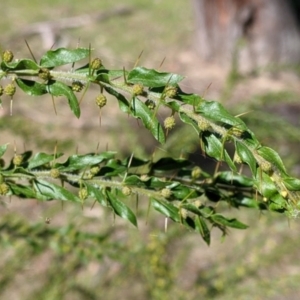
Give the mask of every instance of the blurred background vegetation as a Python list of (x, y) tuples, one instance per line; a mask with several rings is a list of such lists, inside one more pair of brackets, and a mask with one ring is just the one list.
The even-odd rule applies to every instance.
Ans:
[[(224, 240), (216, 232), (211, 246), (207, 247), (199, 235), (169, 223), (167, 232), (164, 231), (164, 219), (153, 211), (147, 216), (147, 199), (140, 199), (138, 230), (122, 220), (116, 219), (107, 211), (88, 202), (82, 207), (56, 202), (43, 203), (31, 200), (1, 198), (0, 234), (1, 252), (0, 299), (227, 299), (298, 299), (300, 294), (299, 233), (299, 221), (288, 221), (284, 216), (273, 213), (260, 213), (256, 211), (230, 210), (225, 206), (219, 208), (251, 226), (245, 231), (232, 230)], [(195, 26), (192, 6), (186, 1), (140, 0), (112, 1), (84, 1), (52, 0), (26, 2), (17, 0), (1, 2), (2, 15), (0, 22), (2, 48), (13, 50), (16, 58), (31, 56), (24, 42), (26, 38), (37, 60), (55, 41), (54, 47), (76, 47), (79, 41), (81, 46), (86, 47), (91, 43), (95, 56), (101, 57), (105, 66), (110, 69), (132, 68), (143, 50), (139, 65), (181, 74), (186, 76), (181, 89), (203, 95), (207, 99), (222, 101), (231, 114), (247, 113), (242, 117), (263, 143), (278, 151), (292, 174), (300, 178), (299, 131), (299, 79), (296, 68), (281, 69), (275, 74), (266, 69), (253, 74), (241, 74), (234, 58), (230, 69), (203, 61), (195, 49)], [(187, 154), (205, 169), (212, 163), (202, 159), (196, 136), (185, 127), (180, 127), (170, 135), (165, 147), (159, 146), (142, 127), (119, 112), (117, 104), (111, 101), (101, 112), (101, 127), (93, 98), (97, 91), (91, 88), (83, 102), (82, 117), (76, 121), (63, 98), (56, 101), (58, 116), (54, 112), (50, 98), (30, 98), (17, 91), (13, 107), (13, 117), (9, 116), (9, 99), (3, 99), (0, 123), (0, 142), (11, 144), (7, 156), (26, 150), (53, 152), (57, 144), (58, 151), (69, 154), (108, 150), (118, 150), (120, 157), (133, 152), (142, 157), (155, 152), (157, 156)], [(68, 19), (65, 27), (57, 29), (53, 25), (64, 19), (80, 16), (83, 21), (88, 16), (85, 26), (71, 28), (72, 20)], [(35, 32), (49, 21), (47, 35)]]

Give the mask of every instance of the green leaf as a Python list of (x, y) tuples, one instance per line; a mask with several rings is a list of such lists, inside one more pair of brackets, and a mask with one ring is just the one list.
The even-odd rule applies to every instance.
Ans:
[(110, 87), (106, 86), (104, 88), (108, 93), (112, 95), (118, 100), (119, 106), (120, 110), (126, 113), (130, 113), (130, 107), (129, 103), (125, 97), (114, 89)]
[(233, 116), (229, 113), (225, 109), (220, 103), (213, 101), (202, 101), (195, 109), (195, 111), (199, 113), (204, 117), (210, 120), (212, 120), (216, 122), (226, 124), (237, 127), (237, 128), (242, 130), (246, 130), (247, 128), (245, 124), (242, 120), (238, 118)]
[(136, 118), (138, 118), (142, 120), (144, 126), (150, 131), (157, 141), (158, 141), (162, 144), (165, 143), (165, 135), (161, 125), (153, 114), (153, 112), (141, 101), (136, 97), (135, 96), (132, 100), (132, 115)]
[(68, 100), (69, 105), (71, 109), (77, 118), (81, 117), (80, 116), (80, 107), (77, 99), (71, 88), (62, 82), (56, 81), (46, 86), (48, 92), (54, 96), (65, 96)]
[(254, 156), (247, 146), (242, 142), (236, 141), (235, 140), (236, 148), (237, 153), (241, 159), (244, 163), (248, 164), (253, 175), (257, 174), (256, 173), (256, 168), (257, 164)]
[(42, 84), (35, 81), (17, 78), (16, 81), (18, 86), (27, 94), (33, 96), (39, 96), (48, 93), (47, 89), (45, 84)]
[(56, 159), (57, 158), (61, 157), (64, 154), (60, 153), (53, 155), (55, 154), (49, 154), (51, 155), (44, 153), (37, 153), (34, 157), (29, 160), (28, 169), (32, 169), (36, 168), (40, 166), (42, 166)]
[(137, 67), (132, 70), (128, 73), (127, 80), (130, 83), (134, 83), (132, 84), (139, 83), (148, 87), (160, 87), (168, 85), (175, 85), (179, 83), (180, 81), (184, 79), (184, 77), (180, 75), (169, 73), (162, 73), (157, 71), (153, 69), (149, 69), (142, 67)]
[(277, 167), (280, 172), (286, 175), (287, 175), (285, 167), (280, 157), (277, 152), (272, 149), (271, 148), (262, 146), (257, 151), (261, 156), (269, 162)]
[(289, 178), (285, 178), (283, 181), (286, 188), (291, 191), (300, 191), (300, 180), (296, 178), (288, 177)]
[(178, 90), (177, 94), (174, 98), (181, 101), (185, 103), (193, 106), (194, 107), (198, 106), (202, 101), (206, 101), (203, 98), (196, 94), (190, 94), (184, 93), (179, 87)]
[(224, 148), (224, 146), (221, 142), (213, 133), (210, 132), (206, 132), (202, 134), (202, 141), (203, 139), (205, 149), (204, 150), (206, 154), (218, 160), (219, 161), (226, 161), (231, 170), (236, 171), (236, 167), (227, 152)]
[(233, 172), (229, 171), (225, 171), (217, 174), (214, 180), (215, 183), (219, 183), (231, 185), (235, 187), (253, 187), (254, 182), (253, 179), (239, 174), (234, 174)]
[(241, 229), (247, 229), (248, 227), (248, 226), (242, 223), (236, 219), (232, 218), (232, 219), (225, 218), (225, 217), (219, 214), (216, 214), (211, 216), (211, 220), (216, 223), (222, 225), (234, 228)]
[(1, 69), (4, 71), (8, 70), (12, 70), (16, 71), (23, 70), (28, 74), (31, 70), (39, 70), (40, 68), (34, 61), (27, 59), (21, 59), (23, 60), (14, 61), (9, 63), (1, 62)]
[(269, 209), (273, 211), (283, 212), (286, 211), (287, 201), (279, 194), (277, 194), (270, 200)]
[(112, 152), (108, 151), (100, 154), (95, 154), (77, 155), (73, 155), (68, 158), (66, 162), (62, 163), (59, 163), (55, 164), (55, 167), (60, 169), (64, 171), (72, 171), (81, 170), (91, 166), (96, 165), (106, 160), (112, 159), (114, 157), (115, 153), (116, 152)]
[(137, 227), (137, 220), (135, 215), (131, 210), (130, 208), (126, 206), (123, 202), (119, 201), (114, 194), (108, 191), (106, 191), (107, 196), (107, 200), (108, 200), (111, 206), (116, 214), (132, 223), (133, 225)]
[(151, 199), (151, 203), (154, 208), (161, 213), (176, 222), (181, 223), (180, 215), (179, 213), (179, 209), (173, 205), (168, 202), (163, 200), (159, 200), (152, 198)]
[(200, 233), (203, 239), (206, 243), (208, 245), (210, 245), (210, 230), (208, 228), (206, 223), (201, 217), (197, 216), (194, 221), (195, 223), (196, 230)]
[(0, 157), (2, 157), (5, 153), (7, 149), (7, 146), (10, 144), (3, 144), (5, 145), (1, 145), (0, 148)]
[(85, 186), (88, 192), (88, 195), (94, 199), (96, 199), (102, 206), (107, 207), (108, 205), (107, 200), (105, 196), (101, 190), (99, 188), (87, 183), (85, 183)]
[(36, 194), (35, 190), (30, 186), (26, 186), (19, 184), (9, 183), (10, 190), (12, 191), (13, 195), (20, 197), (20, 198), (35, 199), (37, 195)]
[(77, 202), (81, 202), (81, 200), (76, 196), (72, 193), (66, 189), (53, 183), (40, 179), (33, 181), (33, 184), (36, 191), (37, 197), (40, 195), (43, 197), (45, 197), (49, 200), (59, 200)]
[(262, 195), (268, 199), (270, 199), (274, 197), (278, 192), (277, 188), (274, 183), (271, 179), (270, 176), (263, 172), (262, 171), (260, 168), (257, 168), (256, 178), (256, 182), (255, 184), (257, 189)]
[(59, 66), (78, 61), (88, 57), (90, 52), (90, 49), (83, 48), (79, 48), (71, 50), (63, 48), (61, 48), (54, 50), (50, 50), (41, 58), (40, 65), (43, 67), (50, 68)]
[(185, 113), (181, 112), (179, 114), (180, 119), (185, 123), (192, 126), (199, 136), (200, 132), (200, 131), (199, 127), (194, 120), (192, 120), (189, 116), (188, 117)]

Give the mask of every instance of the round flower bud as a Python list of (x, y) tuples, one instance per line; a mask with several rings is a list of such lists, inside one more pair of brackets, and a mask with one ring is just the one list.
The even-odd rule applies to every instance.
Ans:
[(153, 110), (156, 106), (154, 101), (149, 99), (147, 99), (145, 103), (147, 107), (151, 110)]
[(14, 84), (10, 83), (12, 84), (8, 84), (4, 89), (4, 93), (7, 95), (12, 97), (15, 93), (16, 91), (16, 86), (15, 88)]
[(272, 169), (272, 165), (271, 163), (267, 161), (263, 161), (260, 165), (262, 171), (266, 173), (269, 173)]
[(180, 210), (180, 214), (183, 219), (186, 219), (188, 216), (188, 211), (186, 209), (182, 208)]
[(240, 156), (235, 152), (234, 154), (233, 161), (238, 164), (242, 164), (243, 161), (242, 160)]
[(92, 70), (96, 70), (100, 69), (101, 65), (102, 67), (102, 63), (101, 59), (97, 58), (96, 58), (94, 59), (93, 59), (90, 66)]
[(47, 81), (51, 79), (51, 77), (50, 70), (46, 68), (42, 68), (39, 70), (38, 77), (45, 81)]
[(165, 129), (168, 129), (169, 130), (174, 128), (176, 124), (174, 116), (169, 116), (171, 117), (167, 117), (164, 121), (164, 125)]
[(196, 200), (194, 203), (195, 207), (199, 208), (200, 207), (202, 206), (202, 202), (200, 200)]
[(143, 88), (144, 88), (142, 84), (134, 84), (132, 88), (132, 93), (135, 95), (141, 95), (143, 92)]
[(176, 96), (177, 92), (177, 88), (174, 86), (167, 86), (164, 91), (164, 95), (169, 98), (174, 98), (172, 97)]
[(90, 173), (94, 176), (95, 175), (100, 171), (100, 167), (99, 166), (95, 166), (90, 169)]
[(82, 201), (85, 200), (88, 196), (88, 192), (86, 188), (81, 188), (78, 193), (78, 195), (81, 201), (82, 199)]
[(131, 195), (132, 191), (130, 187), (124, 186), (122, 189), (122, 193), (126, 196), (127, 196)]
[(0, 195), (6, 195), (9, 191), (9, 186), (5, 183), (1, 183), (0, 186)]
[(143, 174), (140, 176), (140, 180), (144, 182), (148, 181), (150, 178), (147, 174)]
[(21, 155), (15, 155), (13, 159), (13, 164), (16, 166), (20, 166), (22, 164), (23, 160), (23, 156)]
[(238, 128), (234, 127), (233, 127), (229, 130), (231, 134), (232, 135), (238, 138), (242, 137), (242, 136), (244, 132), (244, 131)]
[(200, 167), (197, 166), (193, 168), (191, 174), (192, 178), (194, 179), (198, 179), (201, 175), (202, 171)]
[(72, 83), (72, 91), (77, 92), (81, 92), (84, 86), (80, 81), (75, 81), (73, 82)]
[(172, 195), (172, 191), (168, 188), (163, 188), (165, 189), (162, 189), (160, 193), (161, 193), (161, 194), (164, 198), (168, 198)]
[(9, 50), (5, 50), (4, 52), (3, 50), (2, 57), (3, 62), (8, 63), (9, 63), (13, 60), (14, 56), (12, 51)]
[(60, 171), (58, 169), (54, 168), (55, 169), (51, 169), (50, 172), (50, 176), (55, 179), (59, 178), (60, 176)]
[(210, 128), (210, 124), (209, 123), (206, 119), (202, 118), (198, 121), (198, 126), (201, 131), (206, 131)]
[(99, 94), (96, 98), (96, 104), (101, 108), (105, 106), (107, 102), (107, 99), (105, 95), (101, 94)]

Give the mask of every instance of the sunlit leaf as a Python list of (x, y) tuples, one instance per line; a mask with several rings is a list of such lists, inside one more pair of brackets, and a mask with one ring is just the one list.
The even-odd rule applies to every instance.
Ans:
[(223, 216), (219, 214), (216, 214), (211, 216), (211, 220), (216, 223), (221, 225), (235, 228), (240, 229), (244, 229), (248, 228), (248, 226), (242, 223), (236, 219), (234, 218), (230, 219), (226, 218)]
[(114, 157), (115, 153), (116, 152), (112, 152), (108, 151), (98, 154), (74, 155), (70, 156), (67, 160), (67, 161), (63, 163), (59, 163), (55, 164), (55, 167), (60, 169), (64, 171), (72, 171), (84, 169), (91, 166), (96, 165), (106, 160), (108, 160)]
[(3, 144), (5, 145), (1, 145), (0, 148), (0, 157), (2, 157), (5, 153), (9, 144)]
[(40, 166), (42, 166), (52, 161), (57, 158), (61, 157), (63, 155), (62, 153), (52, 154), (41, 153), (37, 153), (34, 157), (29, 160), (28, 165), (28, 169), (32, 169), (36, 168)]
[(144, 126), (151, 132), (155, 139), (161, 143), (161, 144), (165, 143), (165, 135), (161, 125), (155, 116), (153, 116), (153, 112), (141, 101), (137, 98), (135, 96), (132, 100), (132, 114), (133, 116), (142, 120)]
[(45, 55), (41, 58), (40, 65), (47, 68), (55, 67), (63, 65), (70, 63), (76, 62), (83, 59), (88, 57), (90, 52), (90, 49), (83, 48), (69, 49), (63, 48), (59, 48), (59, 49), (47, 51)]
[(235, 142), (236, 146), (236, 149), (237, 153), (243, 162), (247, 164), (250, 167), (252, 174), (256, 174), (256, 168), (257, 164), (254, 156), (248, 147), (242, 142), (237, 141)]
[(196, 229), (201, 235), (203, 239), (206, 243), (208, 245), (210, 245), (210, 232), (209, 228), (208, 228), (206, 223), (201, 217), (197, 216), (194, 221), (195, 223)]
[(168, 85), (174, 85), (178, 83), (182, 80), (184, 79), (184, 77), (178, 74), (166, 73), (159, 72), (153, 69), (149, 69), (142, 67), (137, 67), (132, 70), (128, 73), (127, 80), (130, 83), (139, 83), (145, 86), (150, 87), (160, 87)]
[(21, 89), (27, 94), (33, 96), (39, 96), (48, 93), (48, 91), (45, 84), (42, 84), (35, 81), (17, 78), (16, 81), (16, 82)]
[(41, 195), (49, 200), (59, 200), (75, 202), (81, 202), (81, 200), (71, 192), (65, 188), (58, 185), (45, 180), (39, 179), (33, 181), (33, 185), (36, 191), (37, 195)]
[(284, 165), (280, 157), (277, 152), (272, 149), (268, 147), (262, 146), (257, 151), (261, 156), (269, 162), (276, 166), (283, 174), (286, 174), (286, 170)]
[(132, 223), (133, 225), (137, 227), (137, 220), (135, 215), (130, 208), (126, 206), (123, 202), (119, 201), (116, 196), (112, 193), (108, 191), (106, 191), (107, 197), (107, 201), (108, 199), (109, 203), (113, 209), (116, 214)]
[(173, 205), (167, 202), (168, 201), (153, 199), (155, 198), (151, 198), (151, 203), (154, 208), (161, 213), (176, 222), (181, 222), (179, 211), (179, 209)]

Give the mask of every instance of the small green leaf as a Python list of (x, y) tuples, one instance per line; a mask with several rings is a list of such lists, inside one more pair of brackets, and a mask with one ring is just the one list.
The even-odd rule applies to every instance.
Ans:
[(271, 148), (262, 146), (257, 151), (263, 158), (277, 167), (279, 171), (286, 175), (287, 175), (285, 167), (280, 157), (277, 152), (272, 149)]
[(196, 94), (190, 94), (184, 93), (179, 87), (178, 90), (177, 94), (174, 98), (178, 100), (180, 100), (185, 103), (188, 104), (192, 105), (193, 107), (197, 107), (203, 100), (204, 102), (203, 98)]
[(225, 217), (219, 214), (216, 214), (211, 216), (211, 220), (215, 223), (226, 226), (239, 229), (247, 229), (248, 227), (248, 226), (242, 223), (236, 219), (232, 218), (232, 219), (225, 218)]
[(239, 174), (236, 174), (230, 171), (225, 171), (217, 174), (214, 180), (215, 183), (219, 183), (231, 185), (235, 187), (253, 187), (254, 182), (253, 179)]
[(34, 189), (30, 186), (26, 186), (19, 184), (9, 183), (10, 190), (12, 191), (13, 195), (17, 196), (21, 198), (28, 198), (26, 199), (34, 198), (32, 199), (36, 198), (36, 193)]
[(33, 96), (39, 96), (48, 93), (47, 89), (45, 84), (42, 84), (35, 81), (17, 78), (16, 81), (19, 87), (27, 94)]
[(181, 223), (181, 217), (180, 219), (179, 209), (173, 205), (168, 202), (163, 200), (159, 200), (152, 198), (151, 199), (151, 203), (154, 208), (161, 213), (176, 222)]
[(59, 163), (55, 164), (55, 167), (60, 169), (64, 171), (72, 171), (81, 170), (94, 165), (98, 164), (102, 162), (113, 158), (116, 152), (112, 152), (108, 151), (100, 154), (95, 154), (77, 155), (73, 155), (68, 158), (66, 162), (62, 163)]
[[(24, 73), (28, 74), (29, 73), (33, 70), (39, 70), (40, 68), (34, 61), (27, 59), (21, 59), (23, 60), (14, 61), (9, 63), (1, 62), (1, 68), (3, 71), (10, 70), (18, 71), (22, 70), (23, 71), (24, 69)], [(20, 74), (19, 71), (18, 74)]]
[(28, 169), (33, 169), (44, 165), (56, 159), (57, 158), (61, 157), (63, 155), (62, 153), (58, 153), (54, 155), (55, 154), (49, 154), (51, 155), (44, 153), (37, 153), (34, 157), (29, 160)]
[(219, 161), (226, 161), (231, 170), (236, 171), (236, 167), (227, 152), (224, 148), (224, 146), (221, 142), (213, 133), (209, 132), (204, 132), (202, 135), (202, 141), (203, 139), (205, 149), (204, 150), (206, 154), (218, 160)]
[(210, 230), (208, 228), (206, 223), (201, 217), (197, 216), (194, 221), (195, 223), (196, 230), (200, 233), (203, 239), (206, 243), (208, 245), (210, 245)]
[(283, 180), (284, 183), (286, 188), (291, 191), (300, 191), (300, 180), (296, 178), (288, 177)]
[(80, 107), (77, 99), (75, 95), (70, 87), (63, 83), (58, 81), (55, 81), (50, 84), (46, 86), (47, 92), (48, 92), (54, 96), (65, 96), (68, 100), (69, 105), (71, 109), (77, 118), (81, 117), (80, 116)]
[(87, 183), (85, 183), (85, 186), (88, 192), (88, 195), (99, 202), (102, 206), (107, 207), (108, 205), (107, 200), (104, 194), (103, 193), (99, 188)]
[(128, 73), (127, 80), (130, 83), (134, 83), (132, 84), (139, 83), (148, 87), (160, 87), (168, 85), (175, 85), (177, 84), (184, 79), (184, 77), (180, 75), (169, 73), (162, 73), (157, 71), (153, 69), (149, 69), (142, 67), (137, 67), (132, 70)]
[(58, 48), (60, 49), (53, 50), (49, 50), (41, 59), (40, 64), (42, 67), (49, 68), (55, 67), (63, 65), (70, 63), (73, 63), (88, 57), (90, 52), (90, 49), (83, 48), (79, 48), (71, 50), (63, 48)]
[(158, 141), (162, 144), (165, 143), (165, 135), (161, 125), (153, 114), (153, 112), (141, 101), (136, 97), (135, 96), (132, 100), (132, 114), (134, 117), (142, 120), (144, 126), (150, 131), (157, 141)]
[(81, 200), (76, 196), (72, 193), (66, 189), (53, 183), (40, 179), (33, 181), (33, 184), (36, 191), (37, 196), (41, 195), (41, 196), (45, 197), (49, 200), (59, 200), (77, 202), (81, 202)]
[(237, 128), (242, 130), (246, 130), (247, 128), (245, 124), (242, 120), (238, 118), (233, 116), (229, 113), (225, 109), (220, 103), (213, 101), (202, 101), (195, 109), (195, 111), (199, 113), (204, 117), (210, 120), (212, 120), (216, 122), (226, 124), (237, 127)]
[(278, 192), (277, 188), (274, 183), (271, 179), (270, 176), (263, 172), (262, 171), (259, 167), (258, 169), (257, 167), (256, 180), (255, 184), (257, 189), (262, 195), (268, 199), (270, 199), (274, 197)]
[(5, 153), (7, 149), (7, 146), (10, 144), (3, 144), (5, 145), (1, 145), (0, 148), (0, 157), (2, 157)]
[(256, 174), (256, 166), (257, 164), (254, 156), (247, 146), (242, 142), (236, 141), (235, 140), (236, 148), (237, 153), (241, 159), (244, 163), (248, 164), (252, 173), (252, 174)]
[(122, 109), (120, 110), (126, 113), (130, 113), (130, 105), (126, 98), (121, 94), (114, 89), (110, 87), (106, 86), (104, 88), (106, 91), (117, 99), (119, 104), (119, 108)]
[(123, 202), (119, 201), (114, 194), (108, 191), (106, 191), (107, 196), (107, 200), (108, 200), (111, 206), (116, 214), (132, 223), (133, 225), (137, 227), (137, 220), (135, 215), (131, 210), (130, 208), (126, 206)]
[(194, 120), (192, 120), (189, 116), (188, 117), (185, 113), (181, 112), (179, 114), (180, 119), (185, 123), (192, 126), (194, 128), (198, 135), (200, 134), (200, 130), (199, 127)]

